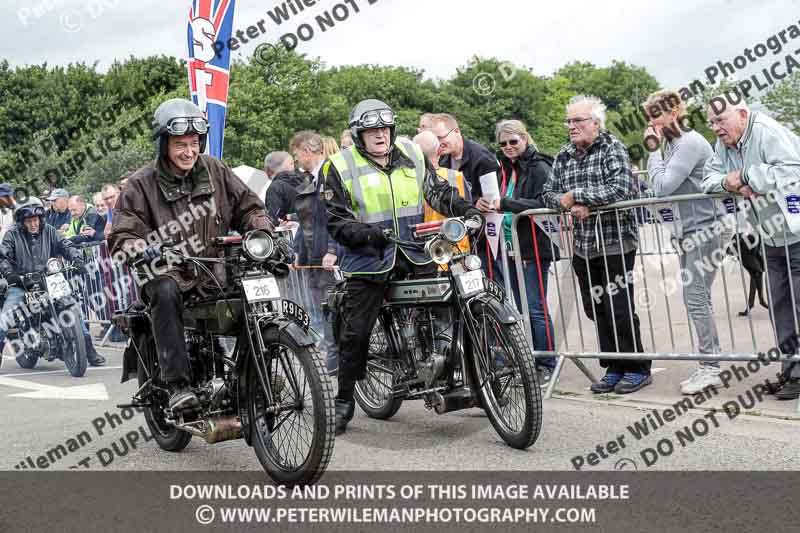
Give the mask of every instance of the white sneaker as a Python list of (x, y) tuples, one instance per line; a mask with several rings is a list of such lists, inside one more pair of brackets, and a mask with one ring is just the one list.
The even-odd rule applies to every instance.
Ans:
[(685, 395), (692, 395), (700, 392), (709, 387), (721, 388), (723, 384), (719, 376), (720, 370), (714, 367), (704, 367), (695, 372), (690, 378), (681, 384), (681, 393)]
[(682, 387), (695, 380), (699, 377), (699, 375), (703, 373), (705, 369), (705, 367), (699, 367), (687, 378), (681, 381), (679, 384)]

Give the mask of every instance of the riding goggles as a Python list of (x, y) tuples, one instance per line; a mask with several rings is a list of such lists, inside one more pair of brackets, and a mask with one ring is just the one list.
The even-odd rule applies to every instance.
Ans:
[(383, 110), (369, 111), (363, 114), (360, 119), (360, 126), (363, 128), (374, 128), (386, 126), (387, 127), (395, 125), (395, 115), (390, 109), (384, 109)]
[(18, 210), (17, 216), (18, 220), (24, 220), (33, 217), (44, 217), (44, 208), (40, 206), (35, 207), (23, 207)]
[(167, 124), (166, 129), (169, 134), (174, 136), (183, 135), (191, 132), (199, 134), (206, 134), (208, 131), (208, 121), (203, 117), (189, 118), (182, 117), (173, 119)]

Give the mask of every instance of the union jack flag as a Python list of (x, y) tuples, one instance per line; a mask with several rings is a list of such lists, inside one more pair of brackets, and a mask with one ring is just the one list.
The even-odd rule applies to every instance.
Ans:
[(188, 36), (188, 51), (189, 55), (188, 68), (190, 89), (193, 101), (205, 112), (209, 123), (208, 154), (221, 159), (229, 83), (230, 50), (227, 45), (232, 33), (232, 25), (235, 7), (235, 0), (192, 0), (192, 5), (189, 11)]

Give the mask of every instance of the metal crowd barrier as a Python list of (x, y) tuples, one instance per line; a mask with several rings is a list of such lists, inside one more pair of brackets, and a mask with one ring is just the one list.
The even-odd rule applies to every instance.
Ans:
[[(760, 238), (760, 249), (764, 263), (765, 291), (769, 306), (769, 321), (754, 322), (752, 310), (748, 310), (746, 328), (734, 324), (733, 309), (740, 309), (747, 305), (747, 280), (741, 260), (736, 262), (738, 268), (725, 259), (730, 253), (723, 255), (711, 288), (712, 308), (722, 304), (726, 321), (725, 328), (717, 327), (721, 350), (717, 353), (699, 353), (688, 308), (684, 305), (678, 252), (671, 243), (673, 234), (680, 235), (679, 207), (687, 202), (694, 215), (698, 200), (712, 201), (719, 209), (714, 211), (713, 225), (727, 223), (734, 236), (754, 230), (747, 227), (735, 198), (725, 194), (696, 194), (656, 198), (647, 198), (614, 203), (599, 209), (592, 209), (592, 213), (613, 214), (617, 239), (621, 234), (620, 214), (633, 210), (639, 218), (642, 209), (648, 210), (653, 219), (638, 225), (639, 245), (632, 271), (624, 274), (633, 276), (634, 294), (627, 301), (631, 323), (624, 326), (634, 329), (632, 301), (640, 318), (642, 352), (602, 352), (598, 326), (594, 323), (596, 345), (587, 342), (592, 321), (585, 315), (573, 265), (572, 226), (586, 222), (572, 219), (571, 214), (547, 209), (529, 210), (515, 215), (512, 224), (512, 256), (515, 263), (522, 310), (528, 310), (526, 283), (521, 256), (513, 252), (520, 249), (518, 223), (539, 225), (550, 237), (551, 252), (559, 245), (562, 259), (570, 261), (565, 265), (554, 261), (550, 269), (556, 284), (548, 286), (547, 310), (555, 319), (555, 345), (551, 351), (533, 351), (536, 356), (557, 355), (557, 364), (545, 396), (551, 397), (566, 357), (576, 364), (591, 382), (596, 379), (579, 359), (586, 358), (604, 358), (646, 360), (749, 361), (759, 360), (758, 352), (779, 346), (767, 270), (764, 239)], [(715, 237), (723, 250), (741, 253), (739, 249), (731, 247), (731, 237), (724, 232)], [(534, 346), (530, 313), (523, 312), (525, 328), (529, 343)], [(619, 348), (619, 324), (614, 322), (614, 345)], [(781, 356), (780, 361), (800, 362), (800, 355)], [(603, 228), (600, 222), (595, 234), (602, 241)], [(791, 298), (793, 309), (797, 297), (792, 287)], [(604, 253), (606, 278), (609, 272), (607, 257)], [(654, 316), (654, 312), (664, 314), (666, 321)], [(795, 334), (800, 333), (795, 313)], [(627, 286), (618, 287), (620, 292), (629, 290)], [(646, 231), (651, 241), (641, 238)], [(676, 289), (665, 294), (664, 288)], [(607, 291), (612, 299), (614, 291)], [(800, 413), (800, 399), (796, 409)], [(785, 252), (788, 265), (788, 247)], [(592, 298), (592, 311), (596, 303)]]

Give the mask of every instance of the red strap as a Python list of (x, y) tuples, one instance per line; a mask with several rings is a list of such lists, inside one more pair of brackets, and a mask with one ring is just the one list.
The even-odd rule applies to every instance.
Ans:
[(534, 250), (537, 267), (537, 271), (539, 279), (540, 297), (542, 302), (545, 321), (545, 326), (548, 343), (549, 351), (553, 351), (553, 341), (549, 329), (549, 324), (547, 306), (547, 301), (543, 283), (543, 278), (541, 270), (541, 264), (539, 254), (537, 238), (535, 229), (534, 216), (530, 216), (531, 227), (533, 238)]
[(490, 245), (488, 241), (488, 235), (485, 239), (486, 246), (487, 250), (487, 254), (489, 271), (489, 279), (493, 281), (492, 257)]

